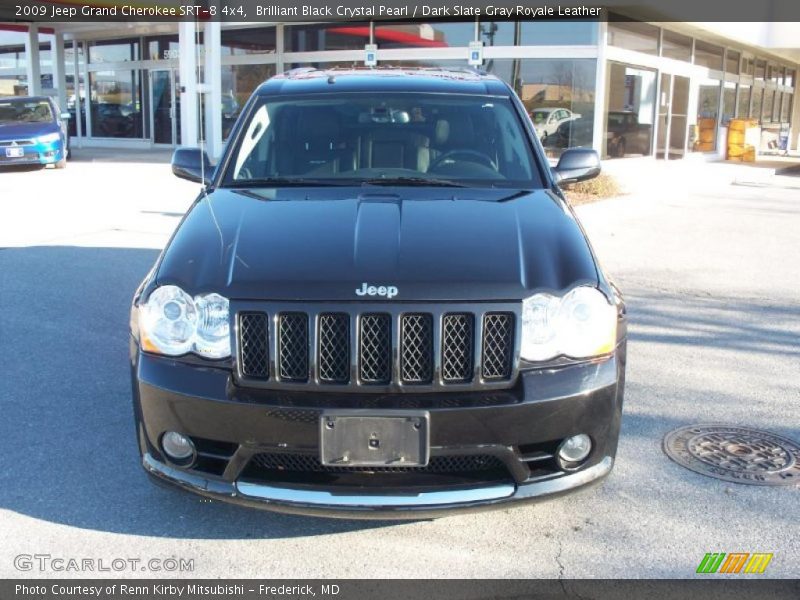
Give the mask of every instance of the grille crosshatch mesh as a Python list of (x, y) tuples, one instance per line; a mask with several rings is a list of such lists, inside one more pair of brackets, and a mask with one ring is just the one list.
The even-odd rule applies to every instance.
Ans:
[(360, 378), (363, 382), (371, 384), (388, 384), (391, 379), (391, 317), (387, 314), (367, 314), (360, 317), (360, 343), (359, 354)]
[(341, 313), (322, 313), (319, 318), (319, 356), (319, 379), (326, 383), (347, 383), (350, 378), (349, 374), (350, 358), (349, 329), (349, 318), (347, 314)]
[(466, 313), (454, 313), (445, 315), (443, 320), (442, 343), (442, 377), (445, 382), (456, 383), (462, 383), (471, 381), (473, 377), (474, 333), (474, 320), (473, 315)]
[(469, 471), (479, 471), (492, 470), (504, 468), (503, 462), (495, 456), (487, 455), (467, 455), (435, 456), (431, 457), (427, 466), (423, 467), (352, 467), (323, 465), (317, 455), (305, 454), (281, 453), (259, 453), (252, 457), (251, 461), (263, 469), (272, 470), (302, 472), (318, 472), (337, 473), (360, 472), (378, 472), (387, 473), (418, 472), (453, 473)]
[(239, 343), (241, 355), (241, 366), (242, 374), (249, 377), (266, 379), (269, 375), (268, 327), (267, 322), (267, 315), (263, 313), (256, 313), (246, 312), (239, 315)]
[(279, 316), (279, 365), (278, 372), (281, 379), (285, 381), (301, 382), (308, 380), (309, 362), (309, 350), (308, 317), (305, 313), (284, 313)]
[[(244, 311), (238, 314), (238, 353), (243, 378), (252, 380), (255, 387), (278, 387), (281, 382), (296, 384), (316, 381), (320, 385), (359, 386), (403, 384), (457, 389), (458, 384), (497, 385), (510, 380), (514, 372), (514, 355), (516, 318), (513, 312), (500, 310), (483, 313), (459, 312), (358, 313), (341, 307), (338, 311), (281, 312), (281, 306), (268, 312)], [(274, 334), (270, 343), (270, 318), (277, 314)], [(256, 381), (271, 379), (275, 382), (256, 385)], [(352, 368), (357, 368), (358, 377), (351, 375)], [(476, 369), (480, 369), (480, 377), (475, 377)], [(358, 329), (356, 338), (353, 331), (354, 325)]]
[(433, 325), (432, 314), (405, 314), (401, 320), (401, 377), (403, 382), (423, 384), (432, 382), (433, 374)]
[(487, 380), (495, 380), (506, 379), (510, 377), (514, 338), (514, 321), (512, 313), (489, 313), (484, 316), (483, 331), (483, 345), (482, 368), (483, 378)]

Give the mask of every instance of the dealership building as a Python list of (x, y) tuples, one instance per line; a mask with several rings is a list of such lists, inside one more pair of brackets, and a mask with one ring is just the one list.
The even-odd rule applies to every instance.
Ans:
[(213, 156), (218, 156), (240, 110), (259, 82), (291, 68), (364, 66), (367, 44), (376, 46), (378, 66), (467, 67), (470, 51), (480, 42), (482, 67), (513, 85), (542, 133), (546, 148), (554, 155), (567, 146), (592, 146), (606, 158), (641, 157), (714, 159), (724, 155), (728, 123), (735, 118), (754, 119), (761, 130), (755, 141), (761, 154), (798, 150), (800, 107), (795, 91), (800, 60), (800, 23), (660, 23), (571, 21), (388, 22), (384, 21), (321, 23), (50, 23), (44, 24), (0, 23), (0, 96), (49, 94), (57, 98), (63, 110), (71, 112), (70, 128), (74, 147), (144, 148), (198, 145), (202, 138)]

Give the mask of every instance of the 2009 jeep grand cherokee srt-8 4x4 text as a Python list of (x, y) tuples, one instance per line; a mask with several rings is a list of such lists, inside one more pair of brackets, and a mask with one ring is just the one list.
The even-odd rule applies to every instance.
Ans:
[(212, 498), (295, 513), (372, 517), (419, 517), (551, 496), (598, 480), (611, 471), (619, 435), (625, 371), (626, 323), (622, 297), (601, 271), (583, 231), (557, 184), (594, 177), (600, 170), (597, 154), (591, 149), (568, 149), (551, 170), (525, 109), (511, 89), (499, 79), (474, 71), (380, 69), (287, 72), (262, 84), (245, 106), (216, 168), (200, 149), (177, 149), (172, 172), (205, 186), (137, 292), (132, 303), (130, 353), (137, 434), (144, 467), (154, 478)]

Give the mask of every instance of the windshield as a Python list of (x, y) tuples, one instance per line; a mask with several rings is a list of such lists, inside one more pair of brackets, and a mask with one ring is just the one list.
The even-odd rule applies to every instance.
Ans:
[(53, 117), (50, 105), (46, 100), (39, 100), (5, 99), (0, 101), (0, 124), (29, 122), (36, 123), (42, 123), (52, 121)]
[(253, 107), (234, 148), (222, 185), (239, 187), (264, 185), (419, 185), (535, 188), (542, 187), (528, 138), (512, 102), (504, 97), (423, 93), (317, 95), (273, 101), (266, 97)]

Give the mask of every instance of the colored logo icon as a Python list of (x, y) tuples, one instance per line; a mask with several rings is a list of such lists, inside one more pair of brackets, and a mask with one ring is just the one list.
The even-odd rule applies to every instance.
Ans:
[(706, 553), (697, 568), (695, 573), (704, 574), (738, 574), (742, 573), (755, 574), (759, 574), (764, 573), (773, 556), (773, 553)]

